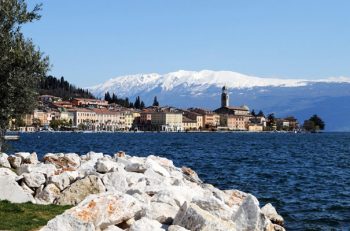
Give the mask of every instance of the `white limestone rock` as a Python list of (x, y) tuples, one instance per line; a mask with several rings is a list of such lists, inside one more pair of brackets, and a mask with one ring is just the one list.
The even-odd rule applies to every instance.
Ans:
[(98, 159), (95, 166), (96, 171), (100, 173), (106, 173), (112, 171), (114, 171), (120, 169), (124, 169), (124, 166), (119, 163), (116, 162), (109, 159), (105, 157), (101, 159)]
[(98, 153), (91, 151), (87, 153), (86, 156), (86, 160), (96, 160), (104, 157), (103, 153)]
[(144, 173), (147, 169), (146, 165), (143, 163), (130, 163), (125, 166), (125, 170), (129, 172)]
[(272, 223), (282, 226), (284, 225), (284, 221), (283, 217), (278, 214), (276, 210), (272, 205), (272, 204), (269, 203), (267, 204), (261, 208), (261, 212), (269, 219), (270, 219)]
[(36, 191), (34, 191), (30, 188), (22, 181), (20, 185), (21, 185), (22, 189), (27, 192), (34, 196), (35, 192)]
[(56, 216), (56, 217), (48, 222), (47, 225), (43, 227), (40, 231), (56, 231), (60, 230), (69, 231), (96, 231), (96, 229), (92, 222), (86, 222), (83, 220), (78, 219), (70, 214), (64, 213), (64, 214)]
[(169, 225), (171, 225), (180, 207), (171, 205), (165, 203), (157, 202), (151, 202), (149, 206), (147, 206), (143, 212), (144, 216), (152, 220), (156, 220), (162, 224)]
[(220, 200), (213, 196), (208, 197), (194, 198), (193, 197), (192, 203), (196, 204), (197, 205), (202, 209), (207, 211), (213, 215), (219, 217), (224, 220), (228, 221), (231, 220), (233, 211), (230, 207)]
[(248, 195), (244, 200), (242, 204), (239, 208), (237, 212), (234, 216), (232, 220), (236, 223), (237, 230), (248, 231), (255, 230), (253, 231), (264, 230), (273, 230), (272, 224), (262, 213), (259, 207), (259, 202), (253, 195), (249, 194)]
[(105, 229), (102, 230), (104, 231), (122, 231), (124, 230), (114, 225), (111, 225), (109, 226)]
[(0, 168), (0, 176), (6, 176), (11, 178), (14, 179), (17, 177), (17, 174), (12, 171), (11, 169), (7, 168)]
[(18, 152), (14, 154), (16, 156), (21, 158), (22, 160), (22, 162), (25, 162), (23, 161), (29, 158), (31, 154), (28, 152)]
[(190, 230), (213, 231), (230, 231), (228, 230), (234, 231), (238, 230), (235, 225), (233, 221), (225, 221), (200, 208), (201, 207), (191, 203), (187, 205), (187, 201), (180, 209), (174, 220), (173, 224), (178, 225)]
[(129, 231), (166, 231), (165, 226), (163, 229), (163, 225), (157, 221), (156, 220), (152, 220), (145, 217), (144, 217), (139, 220), (138, 220), (134, 223), (133, 223), (129, 229)]
[(11, 165), (9, 161), (8, 160), (9, 155), (8, 157), (8, 155), (4, 153), (0, 153), (0, 167), (12, 168), (11, 167)]
[(70, 177), (68, 173), (64, 172), (64, 173), (58, 175), (54, 175), (49, 178), (48, 182), (51, 183), (52, 183), (58, 187), (61, 191), (68, 187), (69, 186), (71, 181), (70, 182)]
[(126, 192), (128, 188), (128, 184), (125, 176), (124, 173), (116, 172), (112, 172), (110, 173), (104, 174), (102, 178), (101, 178), (103, 183), (106, 188), (106, 191), (110, 191), (114, 192), (117, 191), (122, 192)]
[(167, 231), (191, 231), (183, 227), (176, 225), (171, 225), (169, 226)]
[(150, 158), (147, 158), (145, 165), (147, 169), (151, 169), (155, 172), (165, 177), (169, 178), (170, 176), (169, 172), (163, 167), (155, 161)]
[(81, 162), (79, 155), (74, 153), (69, 153), (65, 154), (61, 153), (52, 154), (54, 153), (49, 153), (44, 156), (45, 163), (50, 163), (54, 165), (58, 168), (61, 169), (75, 170), (76, 169), (80, 166), (80, 162)]
[(0, 200), (7, 200), (13, 203), (15, 203), (35, 202), (35, 201), (33, 197), (30, 193), (26, 191), (16, 182), (14, 177), (10, 175), (4, 175), (0, 176), (0, 187), (1, 185), (0, 194)]
[(42, 185), (46, 182), (46, 178), (45, 178), (44, 174), (37, 172), (32, 172), (30, 173), (24, 173), (23, 176), (24, 181), (26, 184), (28, 186), (32, 188), (36, 188), (41, 186)]
[(55, 174), (57, 170), (57, 169), (53, 164), (49, 164), (39, 163), (37, 164), (24, 164), (20, 166), (20, 167), (16, 169), (17, 174), (20, 175), (26, 173), (41, 173), (45, 175), (47, 177), (49, 177)]
[(78, 180), (72, 184), (62, 192), (60, 196), (57, 200), (57, 204), (64, 205), (75, 205), (82, 201), (83, 200), (88, 196), (91, 194), (97, 194), (103, 192), (105, 192), (105, 187), (102, 182), (98, 177), (93, 175), (90, 175), (82, 179)]
[(39, 163), (39, 162), (36, 152), (32, 152), (34, 153), (31, 153), (29, 157), (24, 160), (24, 163), (35, 164)]
[(38, 193), (35, 197), (36, 200), (38, 204), (50, 204), (54, 203), (55, 199), (59, 197), (60, 193), (60, 189), (54, 184), (50, 183)]
[(16, 169), (20, 167), (22, 162), (22, 158), (18, 156), (14, 156), (12, 155), (8, 157), (8, 160), (12, 168)]
[(126, 221), (136, 216), (136, 215), (141, 209), (139, 202), (134, 198), (126, 194), (116, 193), (102, 193), (97, 195), (90, 195), (78, 205), (64, 212), (64, 214), (56, 216), (55, 218), (48, 222), (47, 226), (42, 229), (45, 230), (72, 230), (72, 226), (77, 230), (102, 230), (107, 228), (112, 225), (116, 225)]

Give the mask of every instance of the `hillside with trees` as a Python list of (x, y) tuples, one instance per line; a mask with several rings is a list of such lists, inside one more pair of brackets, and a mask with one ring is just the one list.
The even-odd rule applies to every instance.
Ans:
[(93, 94), (88, 91), (88, 90), (74, 86), (64, 79), (64, 77), (58, 78), (55, 77), (50, 75), (44, 78), (40, 81), (39, 90), (39, 94), (44, 95), (51, 95), (62, 98), (64, 100), (68, 100), (74, 98), (95, 98)]

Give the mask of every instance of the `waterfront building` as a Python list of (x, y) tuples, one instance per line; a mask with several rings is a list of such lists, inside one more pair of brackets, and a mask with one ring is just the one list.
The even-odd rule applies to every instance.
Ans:
[(96, 121), (95, 119), (94, 127), (96, 131), (112, 131), (123, 130), (125, 129), (124, 114), (123, 112), (110, 110), (103, 108), (95, 108), (91, 110), (96, 113), (96, 117)]
[(161, 111), (159, 112), (152, 112), (151, 121), (152, 130), (153, 129), (160, 131), (182, 131), (183, 129), (182, 118), (182, 114), (181, 112), (167, 111)]
[(265, 127), (261, 124), (248, 124), (248, 131), (253, 132), (262, 132), (264, 128)]
[(196, 120), (189, 118), (185, 116), (183, 116), (182, 119), (182, 123), (183, 129), (184, 131), (197, 130), (199, 129), (198, 125)]
[(230, 130), (241, 131), (245, 131), (247, 130), (246, 123), (246, 117), (242, 115), (223, 114), (221, 115), (220, 116), (220, 125)]
[(76, 108), (68, 110), (74, 115), (73, 126), (77, 127), (81, 126), (83, 128), (87, 130), (94, 130), (96, 118), (96, 114), (94, 111), (84, 108)]
[(206, 109), (196, 108), (191, 108), (187, 110), (191, 111), (189, 112), (194, 112), (200, 114), (202, 117), (202, 128), (210, 128), (219, 126), (220, 122), (220, 115), (212, 111)]
[(196, 128), (197, 130), (201, 130), (203, 127), (203, 116), (200, 114), (192, 111), (186, 110), (184, 110), (183, 113), (184, 116), (196, 121)]

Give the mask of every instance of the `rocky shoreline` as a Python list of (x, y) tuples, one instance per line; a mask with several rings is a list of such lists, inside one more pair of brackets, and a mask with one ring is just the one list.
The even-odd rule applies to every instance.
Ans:
[(101, 153), (90, 152), (85, 155), (80, 156), (74, 153), (58, 154), (49, 153), (45, 155), (42, 161), (38, 160), (36, 153), (19, 152), (11, 156), (0, 152), (0, 200), (8, 200), (14, 203), (30, 202), (40, 204), (74, 205), (74, 207), (57, 216), (41, 229), (45, 231), (58, 230), (105, 230), (110, 231), (117, 230), (140, 231), (163, 230), (174, 231), (197, 230), (212, 230), (225, 231), (229, 230), (246, 231), (260, 230), (273, 231), (283, 231), (284, 220), (270, 203), (260, 208), (258, 200), (253, 195), (236, 190), (220, 190), (209, 184), (203, 183), (192, 169), (185, 167), (179, 168), (174, 166), (172, 161), (164, 158), (151, 155), (147, 157), (128, 156), (123, 152), (118, 152), (112, 156)]

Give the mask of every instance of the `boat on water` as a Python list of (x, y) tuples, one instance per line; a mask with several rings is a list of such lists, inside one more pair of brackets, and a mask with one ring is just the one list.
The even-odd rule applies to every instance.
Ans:
[(5, 140), (10, 141), (16, 141), (20, 139), (20, 136), (18, 135), (5, 135), (4, 138)]

